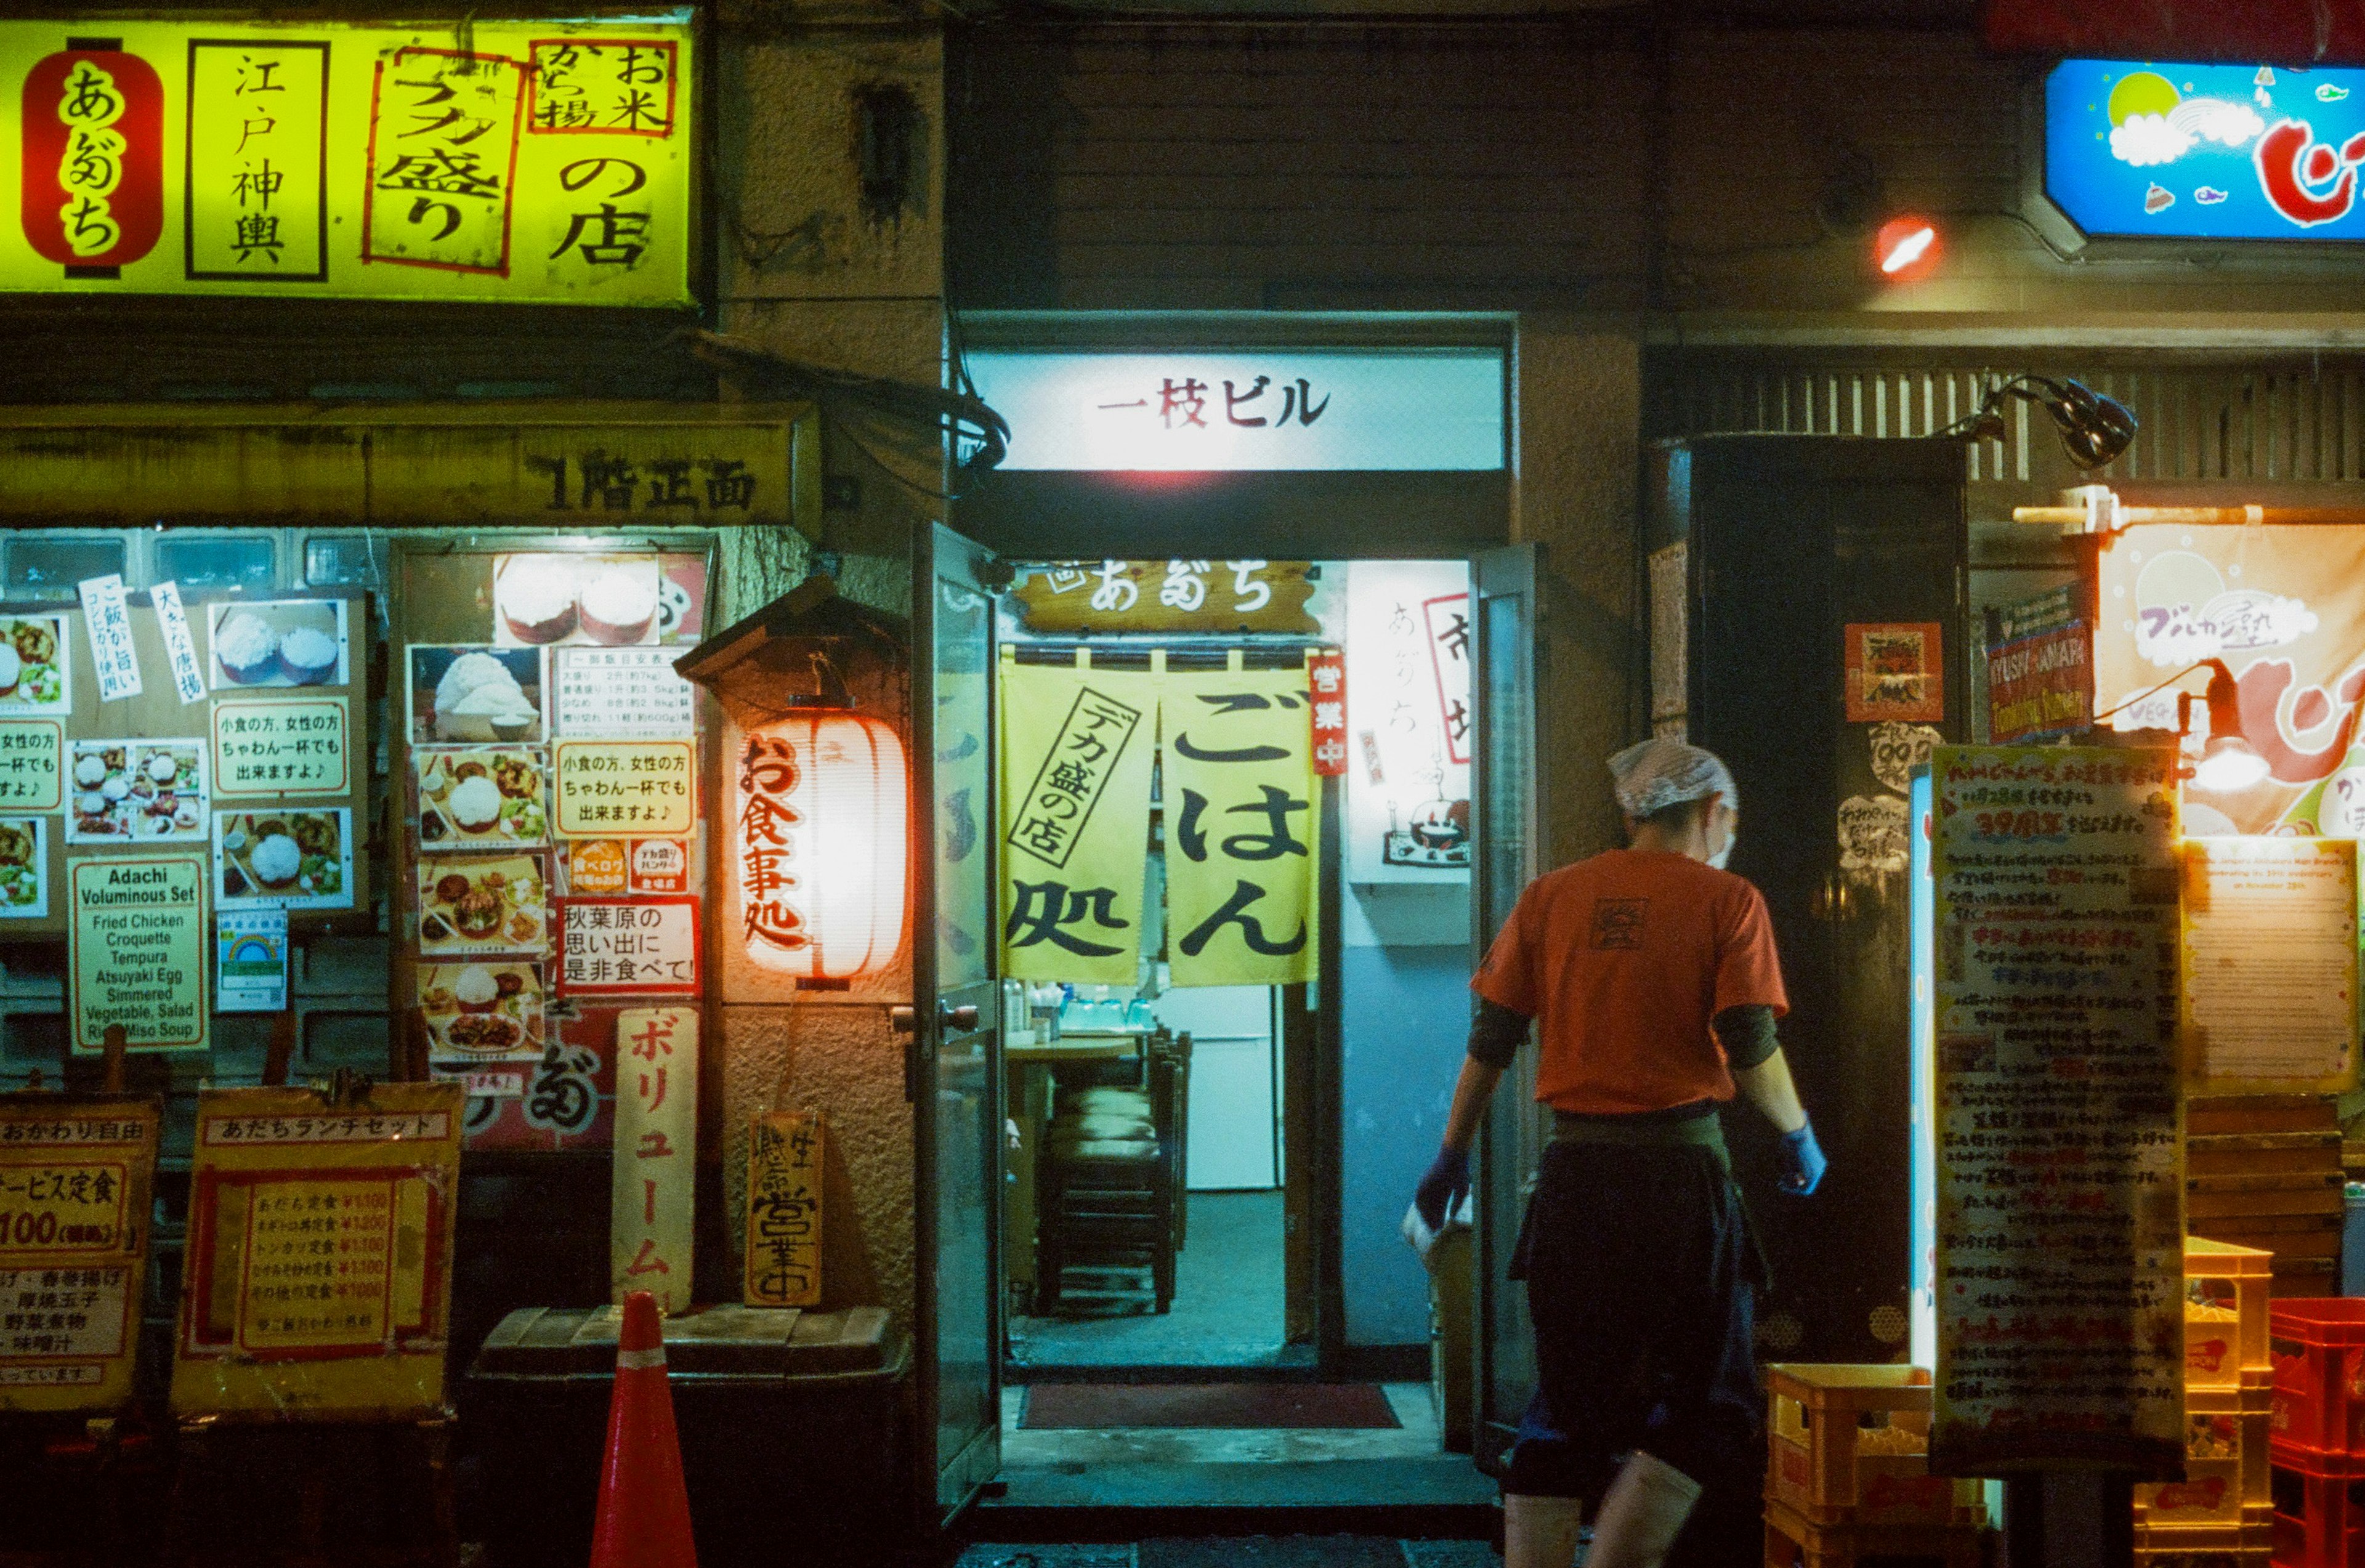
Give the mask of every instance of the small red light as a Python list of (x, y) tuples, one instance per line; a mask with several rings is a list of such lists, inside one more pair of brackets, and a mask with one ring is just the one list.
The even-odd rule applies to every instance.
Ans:
[(1940, 234), (1933, 222), (1917, 216), (1897, 218), (1883, 225), (1876, 236), (1874, 255), (1880, 273), (1891, 282), (1913, 282), (1933, 271), (1941, 251)]

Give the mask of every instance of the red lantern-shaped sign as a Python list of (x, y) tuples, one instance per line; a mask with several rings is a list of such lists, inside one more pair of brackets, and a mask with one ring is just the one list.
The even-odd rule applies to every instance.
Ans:
[(43, 257), (68, 267), (117, 267), (146, 257), (161, 235), (163, 218), (163, 91), (155, 70), (142, 59), (114, 50), (77, 49), (50, 54), (34, 65), (24, 81), (21, 107), (20, 221), (28, 241)]
[(835, 706), (811, 708), (745, 730), (733, 779), (731, 848), (737, 938), (751, 964), (809, 982), (839, 982), (882, 971), (896, 958), (905, 922), (908, 786), (904, 747), (893, 729), (874, 719)]

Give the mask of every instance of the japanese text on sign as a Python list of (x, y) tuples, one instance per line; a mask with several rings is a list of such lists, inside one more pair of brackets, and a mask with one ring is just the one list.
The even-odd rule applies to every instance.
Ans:
[(320, 282), (327, 278), (329, 42), (192, 40), (189, 47), (188, 188), (185, 193), (189, 276), (219, 280), (272, 279)]
[(115, 700), (140, 695), (142, 687), (129, 622), (121, 576), (111, 574), (79, 582), (78, 590), (103, 700)]
[(820, 1301), (824, 1122), (816, 1113), (766, 1113), (752, 1118), (747, 1168), (746, 1266), (744, 1298), (750, 1306), (811, 1306)]
[(248, 1350), (377, 1347), (387, 1341), (394, 1305), (398, 1178), (358, 1176), (344, 1180), (282, 1179), (255, 1182), (248, 1206), (239, 1343)]
[(309, 698), (272, 700), (219, 701), (213, 711), (214, 790), (220, 798), (341, 795), (349, 789), (349, 701), (343, 698)]
[(617, 1301), (633, 1290), (651, 1290), (664, 1312), (680, 1311), (690, 1304), (699, 1063), (699, 1017), (690, 1008), (627, 1009), (617, 1014), (617, 1111), (611, 1193), (611, 1276)]
[(562, 944), (557, 986), (562, 994), (694, 994), (700, 982), (696, 898), (684, 896), (632, 900), (569, 897), (558, 900)]
[(688, 834), (695, 824), (695, 744), (689, 741), (559, 741), (555, 749), (555, 831), (566, 836), (611, 836), (622, 833), (654, 835)]
[(56, 720), (28, 719), (0, 719), (0, 812), (44, 812), (60, 810), (63, 803), (63, 725)]
[(2173, 754), (2121, 750), (1939, 746), (1933, 755), (1934, 841), (1937, 1409), (1932, 1463), (1945, 1473), (1994, 1473), (1991, 1465), (2108, 1462), (2136, 1471), (2172, 1465), (2182, 1456), (2182, 1189), (2179, 1123), (2176, 794)]
[(176, 583), (168, 581), (157, 584), (149, 590), (178, 699), (184, 706), (204, 700), (206, 689), (204, 671), (196, 653)]
[(70, 860), (70, 982), (74, 1048), (85, 1054), (101, 1050), (108, 1025), (122, 1025), (131, 1049), (201, 1049), (207, 1044), (204, 983), (213, 938), (206, 909), (207, 860), (195, 855), (146, 857), (93, 857)]
[(1087, 687), (1078, 692), (1066, 721), (1016, 810), (1008, 842), (1014, 847), (1053, 868), (1065, 868), (1142, 720), (1142, 711)]
[(34, 1105), (0, 1107), (0, 1411), (95, 1409), (119, 1404), (130, 1394), (133, 1366), (130, 1314), (137, 1306), (148, 1245), (147, 1222), (157, 1140), (157, 1106), (117, 1101), (87, 1103), (69, 1110)]
[(1171, 963), (1176, 985), (1298, 983), (1312, 979), (1317, 947), (1314, 879), (1318, 826), (1311, 757), (1308, 672), (1299, 670), (1210, 672), (1180, 682), (1171, 678), (1162, 704), (1164, 786), (1170, 820), (1167, 861)]
[(565, 647), (555, 650), (555, 710), (557, 734), (563, 738), (649, 739), (688, 737), (696, 734), (696, 689), (673, 670), (677, 651), (662, 647)]
[(1134, 984), (1141, 948), (1147, 891), (1145, 857), (1159, 697), (1155, 678), (1145, 674), (1007, 663), (1001, 673), (1000, 811), (1013, 853), (1001, 857), (1003, 972), (1011, 978), (1038, 982)]
[(203, 1140), (209, 1145), (285, 1145), (392, 1142), (443, 1139), (450, 1136), (449, 1117), (443, 1112), (370, 1112), (336, 1114), (283, 1116), (220, 1116), (206, 1121)]

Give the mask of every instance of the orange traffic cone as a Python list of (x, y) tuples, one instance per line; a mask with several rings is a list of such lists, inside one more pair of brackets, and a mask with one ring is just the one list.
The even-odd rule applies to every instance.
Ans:
[(644, 1291), (631, 1293), (624, 1303), (590, 1568), (695, 1568), (696, 1562), (687, 1495), (670, 1396), (659, 1317), (653, 1294)]

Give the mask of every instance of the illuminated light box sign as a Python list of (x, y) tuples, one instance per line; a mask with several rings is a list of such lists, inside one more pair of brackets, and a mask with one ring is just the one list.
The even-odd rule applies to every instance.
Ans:
[(2088, 235), (2235, 240), (2364, 240), (2365, 69), (2292, 70), (2265, 65), (2182, 64), (2073, 59), (2057, 65), (2046, 79), (2046, 191), (2054, 203)]
[(1004, 470), (1158, 472), (1374, 470), (1496, 470), (1505, 466), (1505, 366), (1503, 352), (1489, 347), (1111, 353), (1057, 351), (972, 350), (967, 364), (981, 396), (1009, 420), (1013, 432)]
[(16, 200), (0, 196), (0, 290), (393, 297), (669, 306), (689, 301), (692, 46), (687, 10), (639, 18), (387, 28), (323, 22), (176, 21), (0, 22), (0, 181), (16, 180)]

